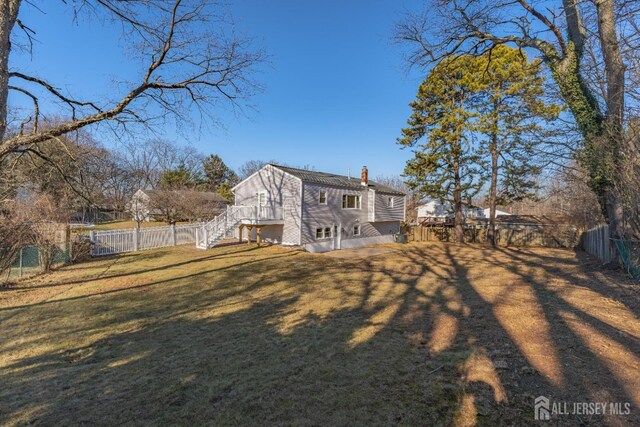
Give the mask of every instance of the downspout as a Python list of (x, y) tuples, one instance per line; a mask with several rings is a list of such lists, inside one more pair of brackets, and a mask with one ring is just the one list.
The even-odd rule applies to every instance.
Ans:
[(302, 239), (303, 229), (302, 231), (303, 223), (303, 216), (304, 194), (304, 185), (302, 179), (300, 179), (300, 209), (299, 222), (300, 220), (299, 227), (299, 245), (303, 245)]
[(372, 196), (372, 220), (367, 222), (375, 222), (376, 218), (375, 216), (376, 198), (376, 194), (375, 190), (371, 190)]

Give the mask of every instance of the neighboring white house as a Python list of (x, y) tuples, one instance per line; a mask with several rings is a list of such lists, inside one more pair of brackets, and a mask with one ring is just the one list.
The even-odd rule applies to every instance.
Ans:
[[(134, 221), (139, 222), (146, 222), (154, 220), (154, 217), (161, 215), (161, 210), (153, 206), (153, 198), (157, 196), (162, 200), (171, 197), (172, 201), (197, 204), (198, 211), (202, 214), (204, 218), (212, 218), (225, 210), (227, 202), (220, 194), (213, 192), (204, 192), (189, 190), (147, 190), (139, 189), (132, 197), (128, 204), (128, 209), (132, 216)], [(171, 196), (175, 193), (175, 197)]]
[[(420, 223), (426, 220), (444, 221), (445, 219), (454, 217), (454, 209), (452, 205), (447, 203), (443, 203), (433, 200), (417, 206), (417, 214), (418, 222)], [(483, 217), (483, 213), (482, 209), (465, 205), (463, 207), (463, 215), (465, 219), (474, 219)]]
[(375, 243), (392, 242), (395, 234), (400, 232), (400, 225), (405, 217), (406, 197), (404, 193), (368, 180), (368, 170), (363, 166), (361, 179), (338, 175), (268, 164), (232, 188), (235, 198), (235, 205), (227, 207), (227, 212), (200, 229), (196, 245), (201, 248), (209, 248), (228, 235), (243, 239), (245, 229), (250, 238), (288, 245), (300, 245), (310, 252), (321, 252), (344, 248), (353, 248)]
[[(452, 219), (454, 216), (454, 210), (452, 205), (447, 203), (441, 203), (433, 200), (417, 206), (417, 214), (418, 224), (426, 221), (443, 222), (447, 219)], [(488, 219), (490, 212), (489, 208), (484, 209), (465, 205), (463, 207), (463, 215), (465, 219)], [(496, 217), (511, 215), (510, 213), (496, 209)]]
[[(496, 217), (501, 216), (509, 216), (513, 214), (507, 212), (496, 209)], [(486, 208), (483, 210), (483, 214), (484, 218), (489, 218), (490, 214), (490, 208)]]

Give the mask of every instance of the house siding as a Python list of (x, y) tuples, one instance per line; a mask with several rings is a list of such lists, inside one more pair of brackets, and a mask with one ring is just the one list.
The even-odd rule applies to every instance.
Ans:
[[(405, 196), (387, 194), (379, 192), (375, 192), (375, 215), (374, 222), (399, 221), (404, 221), (405, 205)], [(393, 197), (393, 207), (388, 207), (387, 200), (389, 197)]]
[[(309, 184), (305, 183), (303, 192), (304, 196), (303, 201), (303, 211), (302, 244), (317, 242), (315, 235), (316, 228), (332, 227), (342, 223), (343, 232), (342, 239), (353, 237), (353, 227), (358, 224), (364, 226), (367, 222), (368, 191), (331, 187), (315, 184)], [(361, 195), (361, 209), (342, 209), (342, 195)], [(322, 206), (319, 202), (319, 191), (327, 191), (327, 204)]]
[[(314, 184), (304, 184), (302, 244), (320, 244), (324, 240), (316, 239), (315, 234), (317, 228), (333, 227), (342, 224), (341, 241), (384, 236), (399, 233), (400, 229), (400, 222), (403, 218), (404, 212), (404, 196), (394, 196), (398, 201), (397, 209), (394, 201), (394, 210), (381, 221), (373, 223), (369, 222), (369, 210), (373, 203), (374, 192), (365, 189), (361, 191), (334, 187), (330, 187)], [(361, 209), (342, 209), (342, 198), (343, 194), (361, 195)], [(327, 204), (322, 206), (319, 202), (319, 191), (327, 191)], [(353, 229), (357, 225), (361, 226), (360, 236), (353, 236)], [(331, 242), (326, 242), (323, 246), (331, 246)], [(378, 207), (376, 207), (376, 216)]]
[[(282, 231), (281, 244), (297, 245), (301, 244), (300, 240), (301, 214), (301, 197), (300, 193), (301, 187), (300, 180), (278, 169), (268, 165), (237, 185), (234, 189), (236, 206), (250, 206), (257, 205), (258, 201), (256, 194), (262, 191), (266, 192), (266, 204), (273, 207), (282, 207), (284, 212), (284, 224)], [(278, 240), (276, 236), (268, 236), (274, 240)]]

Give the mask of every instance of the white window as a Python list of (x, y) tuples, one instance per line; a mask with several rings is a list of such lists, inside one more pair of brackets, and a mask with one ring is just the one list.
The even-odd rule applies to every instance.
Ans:
[(316, 239), (328, 239), (332, 237), (332, 230), (329, 226), (325, 228), (317, 228), (316, 231)]
[(327, 204), (327, 195), (326, 191), (320, 191), (319, 194), (319, 203), (325, 205)]
[(344, 194), (342, 200), (342, 208), (345, 209), (360, 209), (361, 205), (361, 199), (359, 195), (350, 195)]
[(360, 236), (361, 232), (361, 226), (359, 225), (355, 225), (353, 229), (353, 235), (356, 236)]
[(258, 194), (258, 204), (259, 206), (263, 206), (266, 205), (266, 200), (267, 195), (266, 192), (261, 192), (259, 193)]
[(393, 208), (394, 206), (394, 198), (390, 196), (387, 199), (387, 205), (389, 208)]

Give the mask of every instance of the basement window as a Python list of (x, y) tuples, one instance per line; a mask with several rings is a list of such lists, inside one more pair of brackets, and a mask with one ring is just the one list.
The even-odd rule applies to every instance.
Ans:
[(319, 240), (324, 239), (328, 239), (332, 237), (332, 232), (330, 227), (325, 227), (327, 228), (317, 228), (316, 231), (316, 239)]
[(350, 195), (344, 194), (342, 200), (342, 208), (345, 209), (360, 209), (361, 207), (361, 199), (359, 195)]

